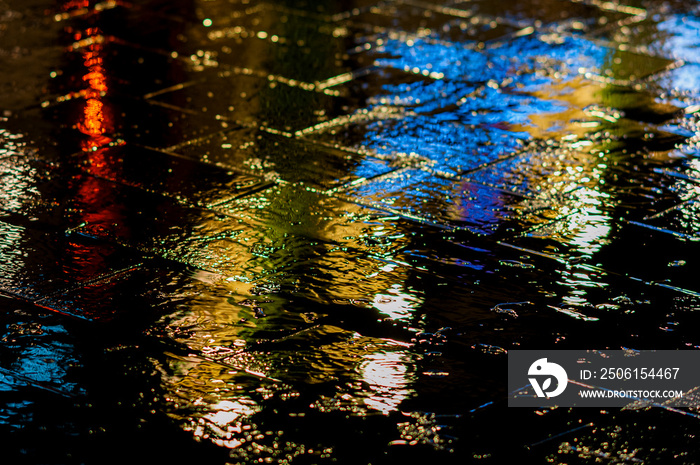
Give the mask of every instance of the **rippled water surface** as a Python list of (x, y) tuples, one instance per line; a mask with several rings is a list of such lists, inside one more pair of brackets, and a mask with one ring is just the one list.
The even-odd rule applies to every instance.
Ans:
[(7, 0), (0, 2), (0, 427), (3, 463), (197, 463), (697, 463), (698, 409), (509, 409), (506, 405), (507, 352), (513, 349), (698, 349), (700, 205), (700, 5), (696, 2), (530, 0), (525, 2), (401, 0), (316, 1), (194, 0), (126, 2)]

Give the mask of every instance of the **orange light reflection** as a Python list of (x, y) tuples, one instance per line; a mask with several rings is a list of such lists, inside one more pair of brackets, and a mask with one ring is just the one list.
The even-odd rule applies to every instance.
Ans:
[[(83, 151), (92, 152), (111, 143), (112, 139), (106, 136), (113, 128), (113, 121), (103, 99), (109, 89), (107, 84), (108, 80), (103, 65), (103, 58), (104, 52), (101, 31), (94, 26), (86, 29), (83, 33), (79, 32), (75, 33), (75, 39), (80, 41), (83, 37), (86, 44), (82, 50), (84, 66), (87, 70), (82, 79), (87, 83), (87, 87), (82, 93), (86, 100), (82, 117), (76, 126), (79, 131), (88, 136), (88, 139), (82, 142), (81, 147)], [(68, 9), (75, 7), (85, 7), (87, 2), (68, 2)]]

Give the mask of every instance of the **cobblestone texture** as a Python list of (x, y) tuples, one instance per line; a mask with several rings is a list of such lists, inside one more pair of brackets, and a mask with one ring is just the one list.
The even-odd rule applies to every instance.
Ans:
[[(593, 341), (602, 348), (697, 348), (699, 204), (700, 8), (696, 2), (508, 1), (258, 2), (254, 1), (24, 2), (0, 0), (0, 298), (0, 422), (19, 437), (22, 459), (44, 463), (97, 463), (105, 452), (85, 446), (81, 438), (94, 434), (99, 448), (118, 437), (172, 449), (140, 456), (158, 459), (203, 451), (241, 463), (264, 458), (303, 463), (393, 461), (408, 457), (500, 463), (504, 443), (528, 460), (630, 461), (693, 455), (697, 412), (511, 412), (504, 407), (505, 352), (512, 348), (579, 348)], [(324, 429), (325, 423), (338, 427), (337, 437)], [(45, 440), (55, 453), (35, 447)]]

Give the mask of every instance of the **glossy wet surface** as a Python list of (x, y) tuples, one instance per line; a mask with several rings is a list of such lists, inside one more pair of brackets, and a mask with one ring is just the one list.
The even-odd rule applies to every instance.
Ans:
[(696, 463), (700, 415), (696, 410), (507, 409), (506, 354), (510, 349), (695, 349), (699, 348), (700, 135), (700, 5), (695, 2), (502, 1), (260, 2), (223, 1), (63, 2), (5, 0), (0, 7), (0, 431), (5, 438), (2, 463), (428, 463)]

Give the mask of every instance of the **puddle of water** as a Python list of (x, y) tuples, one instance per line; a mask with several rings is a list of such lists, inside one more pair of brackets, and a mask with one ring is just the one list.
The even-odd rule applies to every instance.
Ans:
[[(667, 6), (551, 2), (409, 2), (308, 3), (150, 2), (144, 6), (110, 3), (15, 7), (0, 17), (0, 58), (11, 63), (12, 74), (1, 78), (4, 112), (0, 124), (0, 306), (0, 425), (16, 433), (25, 457), (40, 463), (98, 461), (105, 443), (150, 444), (154, 461), (225, 463), (263, 461), (287, 463), (507, 460), (503, 437), (520, 460), (641, 460), (690, 453), (697, 420), (666, 411), (576, 412), (507, 410), (502, 402), (507, 350), (544, 347), (697, 348), (696, 228), (697, 224), (697, 96), (693, 42), (698, 14)], [(28, 90), (14, 93), (22, 76)]]

